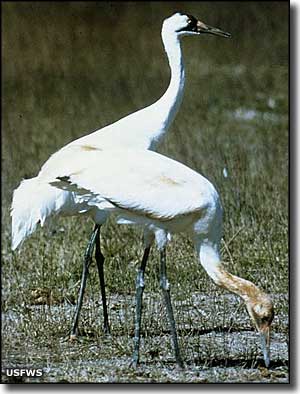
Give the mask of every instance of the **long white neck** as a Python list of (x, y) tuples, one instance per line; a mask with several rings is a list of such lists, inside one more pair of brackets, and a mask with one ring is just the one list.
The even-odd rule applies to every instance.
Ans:
[(161, 136), (165, 133), (173, 120), (177, 112), (182, 101), (185, 79), (184, 67), (181, 48), (179, 39), (173, 34), (168, 33), (162, 29), (162, 38), (164, 46), (168, 59), (171, 72), (171, 77), (169, 85), (165, 93), (153, 106), (157, 112), (157, 116), (161, 116), (162, 122), (164, 126), (162, 130)]
[[(181, 103), (184, 89), (184, 68), (180, 43), (178, 38), (174, 33), (166, 32), (163, 27), (162, 32), (162, 40), (167, 54), (171, 72), (171, 77), (169, 85), (162, 97), (153, 104), (145, 108), (139, 110), (101, 129), (96, 130), (94, 133), (72, 142), (72, 144), (84, 143), (97, 144), (99, 138), (99, 143), (102, 147), (107, 139), (108, 145), (113, 141), (118, 143), (123, 146), (128, 145), (148, 149), (155, 149), (156, 144), (158, 143), (167, 131), (177, 112)], [(104, 133), (105, 128), (110, 133)]]

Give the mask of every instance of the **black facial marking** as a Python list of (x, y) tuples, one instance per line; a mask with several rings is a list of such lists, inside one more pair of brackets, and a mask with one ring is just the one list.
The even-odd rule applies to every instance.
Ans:
[(197, 31), (197, 19), (191, 15), (189, 14), (183, 14), (179, 13), (182, 15), (186, 15), (188, 18), (187, 25), (184, 27), (180, 29), (176, 30), (176, 32), (187, 31)]
[(194, 26), (198, 25), (197, 24), (197, 19), (191, 15), (189, 14), (187, 14), (188, 17), (190, 21), (190, 23)]

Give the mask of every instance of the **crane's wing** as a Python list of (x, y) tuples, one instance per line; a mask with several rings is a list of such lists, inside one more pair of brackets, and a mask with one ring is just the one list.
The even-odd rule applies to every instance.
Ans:
[(71, 191), (78, 195), (83, 195), (89, 205), (98, 205), (104, 200), (119, 208), (156, 219), (163, 220), (168, 220), (180, 215), (184, 215), (204, 209), (211, 200), (212, 194), (217, 192), (208, 180), (182, 164), (154, 152), (148, 151), (126, 150), (110, 150), (86, 157), (85, 162), (74, 172), (60, 175), (50, 183), (54, 186)]

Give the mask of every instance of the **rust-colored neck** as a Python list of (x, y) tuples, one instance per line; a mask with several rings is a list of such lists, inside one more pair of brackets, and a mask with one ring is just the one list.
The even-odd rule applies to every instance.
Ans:
[(224, 269), (221, 264), (218, 268), (218, 275), (217, 273), (218, 281), (218, 285), (219, 285), (236, 294), (239, 296), (247, 303), (252, 300), (256, 300), (259, 296), (261, 294), (261, 290), (255, 285), (250, 281), (231, 274)]
[(217, 243), (214, 244), (210, 242), (202, 242), (197, 245), (199, 249), (199, 253), (200, 261), (202, 265), (208, 274), (213, 280), (216, 284), (236, 294), (242, 298), (246, 303), (246, 304), (259, 301), (265, 298), (265, 294), (257, 286), (250, 281), (231, 274), (225, 270), (221, 261)]

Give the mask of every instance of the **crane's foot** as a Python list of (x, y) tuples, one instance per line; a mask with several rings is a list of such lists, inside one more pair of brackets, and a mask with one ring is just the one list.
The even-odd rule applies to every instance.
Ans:
[(103, 329), (104, 334), (107, 336), (109, 336), (111, 334), (110, 329), (110, 327), (108, 323), (106, 324), (104, 324)]
[(183, 371), (185, 368), (185, 366), (183, 360), (181, 358), (180, 356), (180, 358), (176, 360), (177, 368), (179, 371)]
[(138, 359), (134, 356), (133, 356), (129, 364), (129, 367), (135, 369), (137, 369), (139, 365), (140, 364)]
[(77, 335), (75, 334), (71, 334), (69, 337), (69, 342), (76, 342), (78, 339)]

